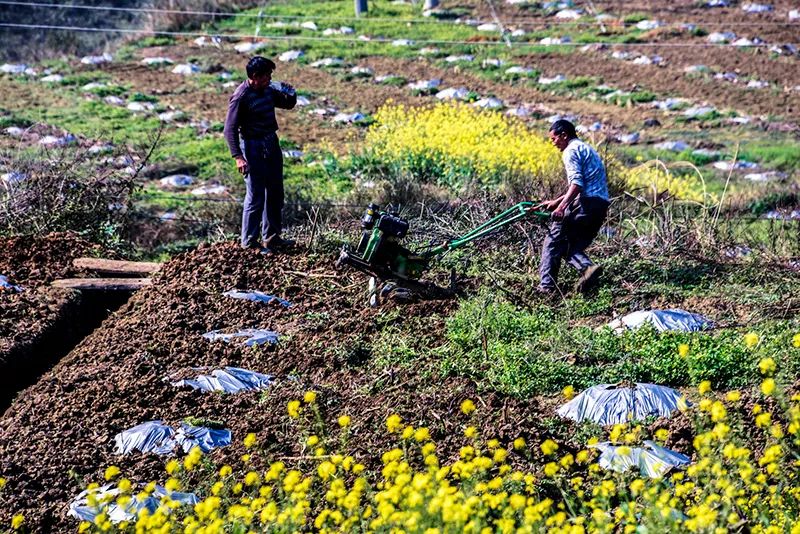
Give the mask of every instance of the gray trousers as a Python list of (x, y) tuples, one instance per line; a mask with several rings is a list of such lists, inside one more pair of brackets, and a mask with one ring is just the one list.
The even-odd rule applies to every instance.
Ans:
[(606, 200), (595, 197), (582, 198), (578, 196), (566, 209), (564, 218), (559, 220), (552, 219), (548, 227), (548, 232), (543, 244), (540, 267), (540, 288), (555, 289), (562, 258), (566, 258), (567, 262), (579, 272), (594, 264), (584, 251), (591, 243), (597, 235), (606, 217), (609, 204)]
[(273, 132), (262, 139), (248, 139), (243, 141), (244, 153), (248, 166), (248, 172), (245, 177), (246, 189), (242, 218), (241, 241), (243, 247), (259, 245), (259, 234), (263, 241), (280, 234), (282, 229), (282, 210), (284, 205), (283, 160), (277, 135)]

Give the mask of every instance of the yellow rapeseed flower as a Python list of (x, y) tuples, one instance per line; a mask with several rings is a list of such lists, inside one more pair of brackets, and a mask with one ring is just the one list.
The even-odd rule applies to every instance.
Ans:
[(316, 401), (317, 397), (317, 393), (313, 391), (306, 391), (304, 395), (303, 399), (305, 403), (310, 404), (314, 403)]
[(387, 418), (386, 423), (387, 430), (391, 433), (395, 433), (399, 431), (402, 426), (402, 420), (400, 416), (396, 414), (392, 414)]
[(251, 487), (257, 485), (260, 481), (260, 477), (258, 473), (254, 471), (249, 471), (245, 476), (244, 482), (246, 486), (250, 486)]
[(180, 467), (180, 463), (175, 459), (171, 459), (166, 463), (165, 468), (166, 472), (170, 475), (171, 475), (176, 472), (179, 468)]
[(793, 336), (792, 341), (792, 345), (796, 348), (800, 348), (800, 333), (797, 333)]
[(414, 439), (418, 442), (424, 442), (430, 440), (430, 433), (427, 427), (420, 427), (415, 430), (414, 435)]
[(544, 468), (544, 472), (546, 476), (552, 478), (558, 473), (559, 469), (559, 465), (554, 462), (548, 462)]
[(770, 378), (766, 378), (761, 385), (761, 391), (765, 396), (769, 396), (773, 395), (776, 389), (776, 384), (774, 379)]
[(245, 437), (243, 441), (244, 446), (249, 449), (250, 448), (254, 446), (257, 442), (257, 437), (255, 433), (248, 433)]
[(575, 395), (575, 391), (573, 385), (569, 385), (562, 389), (562, 395), (566, 398), (564, 399), (571, 400)]
[(739, 391), (733, 390), (735, 391), (731, 391), (726, 394), (726, 399), (730, 402), (736, 402), (740, 400), (741, 398), (741, 394)]
[(678, 353), (680, 357), (684, 358), (689, 354), (690, 348), (688, 344), (683, 343), (678, 345)]
[(542, 451), (546, 455), (551, 455), (555, 453), (559, 447), (552, 439), (548, 439), (541, 443), (540, 447)]
[(290, 417), (294, 418), (298, 418), (300, 414), (301, 409), (301, 405), (300, 401), (296, 400), (292, 400), (287, 403), (287, 411)]
[(224, 465), (220, 468), (219, 473), (219, 477), (224, 478), (230, 476), (232, 473), (232, 467), (229, 465)]
[(773, 358), (769, 357), (765, 357), (767, 358), (762, 358), (759, 362), (759, 369), (762, 375), (770, 375), (775, 372), (776, 368), (776, 364)]
[(513, 441), (513, 446), (515, 450), (521, 450), (525, 448), (526, 444), (525, 438), (519, 437)]
[(749, 348), (753, 348), (758, 344), (759, 340), (759, 336), (753, 332), (748, 332), (744, 337), (745, 344)]
[(105, 480), (110, 481), (121, 473), (120, 468), (114, 465), (110, 465), (105, 469), (104, 476)]
[(755, 417), (755, 422), (758, 427), (765, 428), (771, 424), (771, 415), (768, 413), (760, 413)]
[(474, 412), (476, 408), (474, 402), (469, 399), (465, 399), (460, 406), (461, 411), (466, 415), (468, 415)]
[(698, 392), (702, 395), (704, 395), (711, 391), (711, 385), (710, 381), (706, 380), (704, 380), (699, 384), (698, 388)]
[(319, 437), (315, 435), (310, 435), (306, 441), (306, 444), (310, 447), (315, 447), (319, 442)]
[(337, 420), (338, 424), (341, 428), (345, 428), (349, 426), (351, 424), (351, 420), (350, 416), (346, 415), (340, 415)]
[(476, 427), (470, 425), (465, 428), (464, 433), (465, 437), (469, 438), (471, 439), (476, 437), (478, 433)]
[(23, 514), (17, 514), (12, 517), (12, 524), (11, 522), (12, 529), (17, 530), (21, 528), (24, 523), (25, 519)]

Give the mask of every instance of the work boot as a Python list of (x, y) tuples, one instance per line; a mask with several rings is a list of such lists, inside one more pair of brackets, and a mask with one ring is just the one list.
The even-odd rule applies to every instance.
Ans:
[(585, 293), (597, 286), (602, 272), (602, 267), (598, 265), (591, 265), (581, 272), (581, 276), (576, 284), (575, 288), (576, 292)]
[(272, 249), (283, 248), (288, 248), (294, 246), (296, 243), (296, 241), (292, 239), (287, 239), (283, 238), (278, 235), (274, 235), (264, 240), (264, 247)]
[(543, 286), (536, 286), (535, 293), (545, 301), (554, 301), (558, 295), (558, 291), (555, 287)]
[(243, 249), (248, 250), (252, 250), (262, 255), (268, 255), (272, 253), (272, 250), (268, 247), (257, 244), (251, 244), (246, 246), (242, 246)]

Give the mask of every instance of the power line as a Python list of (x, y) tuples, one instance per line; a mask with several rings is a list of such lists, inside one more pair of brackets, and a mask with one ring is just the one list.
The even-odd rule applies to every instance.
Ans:
[[(200, 32), (113, 28), (28, 24), (0, 22), (0, 27), (21, 29), (40, 30), (78, 31), (98, 33), (115, 33), (181, 37), (212, 37), (261, 40), (329, 42), (366, 44), (370, 43), (389, 44), (393, 43), (398, 39), (377, 37), (366, 40), (358, 38), (340, 38), (288, 35), (274, 35), (270, 36), (245, 34), (206, 33)], [(588, 45), (595, 45), (623, 47), (691, 48), (764, 48), (775, 44), (765, 43), (754, 43), (746, 47), (742, 47), (729, 43), (689, 42), (627, 42), (623, 43), (608, 41), (567, 42), (555, 44), (544, 44), (533, 42), (525, 42), (511, 41), (512, 46), (520, 48), (529, 47), (554, 46), (567, 46), (580, 47)], [(504, 41), (469, 41), (447, 40), (412, 40), (411, 45), (448, 45), (471, 46), (507, 46)], [(783, 45), (800, 46), (800, 43), (780, 43)]]
[[(462, 22), (441, 20), (434, 17), (418, 19), (392, 18), (369, 18), (292, 15), (214, 11), (122, 7), (112, 6), (97, 6), (40, 2), (23, 2), (7, 0), (0, 0), (0, 5), (39, 8), (72, 9), (99, 11), (109, 11), (154, 14), (175, 14), (197, 16), (211, 16), (241, 18), (270, 19), (301, 19), (346, 22), (384, 22), (430, 24), (445, 24), (462, 25)], [(618, 19), (586, 21), (551, 19), (546, 19), (534, 17), (512, 17), (510, 20), (511, 24), (540, 24), (546, 26), (591, 26), (605, 23), (628, 27), (635, 26), (638, 22), (628, 22)], [(791, 26), (800, 25), (798, 21), (782, 21), (746, 22), (682, 21), (666, 22), (665, 26), (684, 25), (725, 26)]]

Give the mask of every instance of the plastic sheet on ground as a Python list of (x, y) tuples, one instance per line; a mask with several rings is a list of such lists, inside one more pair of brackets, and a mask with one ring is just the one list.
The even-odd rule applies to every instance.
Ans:
[(706, 330), (713, 328), (713, 322), (704, 316), (677, 309), (668, 310), (651, 310), (634, 312), (612, 321), (607, 325), (618, 332), (627, 329), (636, 329), (649, 322), (657, 330), (661, 332), (668, 331), (681, 331), (685, 332)]
[(175, 74), (184, 75), (191, 75), (199, 73), (201, 70), (199, 66), (191, 63), (181, 64), (174, 67), (171, 72)]
[(15, 185), (20, 183), (27, 179), (27, 175), (18, 171), (12, 171), (6, 173), (0, 174), (0, 180), (6, 187)]
[(543, 45), (557, 45), (571, 43), (572, 41), (568, 35), (563, 37), (545, 37), (538, 42)]
[(476, 31), (491, 32), (495, 32), (500, 31), (500, 26), (495, 23), (484, 23), (476, 26)]
[(279, 337), (278, 333), (270, 330), (260, 329), (244, 329), (233, 333), (224, 333), (218, 330), (211, 331), (203, 334), (203, 337), (212, 341), (221, 340), (227, 343), (236, 338), (244, 338), (245, 340), (243, 344), (247, 346), (252, 346), (261, 345), (267, 343), (272, 344), (277, 343)]
[(282, 306), (287, 308), (291, 306), (290, 302), (284, 299), (258, 291), (248, 291), (230, 290), (222, 294), (231, 298), (249, 300), (255, 302), (271, 303), (271, 302), (276, 301)]
[(601, 384), (587, 389), (570, 401), (559, 408), (557, 412), (560, 416), (580, 422), (586, 420), (605, 426), (624, 423), (633, 420), (642, 420), (649, 416), (657, 416), (668, 417), (674, 410), (678, 409), (678, 403), (682, 396), (679, 392), (671, 388), (647, 383), (637, 383), (632, 386), (627, 386), (611, 384)]
[(155, 66), (169, 64), (173, 64), (174, 62), (172, 59), (164, 57), (150, 57), (144, 58), (141, 62), (142, 64), (150, 66)]
[(652, 478), (661, 478), (673, 468), (688, 465), (691, 461), (689, 457), (658, 445), (651, 441), (645, 440), (642, 447), (615, 446), (607, 441), (591, 446), (601, 451), (598, 463), (602, 468), (618, 472), (623, 472), (637, 467), (642, 475)]
[(358, 112), (350, 114), (351, 113), (337, 113), (332, 119), (333, 122), (340, 123), (346, 123), (351, 124), (365, 119), (367, 117), (363, 114)]
[(10, 292), (19, 292), (23, 291), (23, 288), (17, 285), (11, 284), (8, 279), (5, 275), (0, 275), (0, 293), (7, 291)]
[(566, 76), (562, 75), (563, 74), (559, 74), (553, 77), (545, 77), (543, 76), (538, 79), (538, 83), (541, 85), (549, 85), (566, 81), (567, 80)]
[(224, 369), (216, 369), (212, 371), (210, 375), (199, 375), (194, 379), (186, 379), (173, 382), (172, 385), (176, 387), (189, 387), (209, 392), (218, 391), (229, 393), (237, 393), (241, 391), (261, 390), (266, 388), (273, 382), (273, 377), (244, 369), (231, 367), (227, 367)]
[(436, 93), (436, 98), (442, 100), (461, 100), (466, 99), (469, 94), (468, 89), (462, 87), (458, 88), (451, 88), (445, 89)]
[(181, 188), (186, 187), (193, 185), (195, 178), (188, 175), (178, 174), (176, 175), (171, 175), (160, 179), (159, 182), (162, 186), (167, 187)]
[(39, 144), (43, 146), (50, 147), (57, 147), (66, 146), (76, 141), (76, 137), (71, 134), (67, 134), (63, 136), (57, 136), (47, 135), (43, 137), (39, 140)]
[(445, 58), (445, 62), (449, 63), (464, 62), (473, 62), (475, 58), (473, 55), (463, 54), (461, 55), (450, 55)]
[(297, 50), (291, 50), (282, 53), (278, 56), (278, 60), (282, 62), (286, 62), (295, 61), (304, 55), (303, 51)]
[(146, 422), (128, 429), (116, 435), (114, 439), (115, 443), (114, 453), (119, 454), (127, 454), (135, 450), (138, 450), (144, 453), (151, 452), (161, 455), (169, 454), (174, 450), (177, 444), (174, 438), (175, 432), (170, 426), (164, 424), (159, 420)]
[(110, 54), (102, 54), (104, 55), (85, 56), (80, 59), (81, 64), (90, 65), (97, 65), (105, 63), (111, 62), (113, 58)]
[(200, 448), (205, 454), (216, 448), (227, 446), (231, 443), (231, 431), (227, 429), (214, 429), (189, 425), (181, 422), (181, 426), (175, 434), (175, 440), (183, 449), (183, 451), (187, 453), (196, 446)]
[(46, 76), (45, 76), (40, 79), (40, 82), (47, 83), (61, 83), (64, 79), (63, 75), (57, 74), (51, 74)]
[(428, 90), (436, 88), (441, 85), (441, 79), (432, 79), (430, 80), (423, 80), (415, 82), (409, 84), (408, 87), (413, 90)]
[(234, 48), (235, 51), (241, 53), (251, 53), (261, 49), (268, 45), (266, 42), (243, 42), (235, 45)]
[(496, 98), (490, 97), (488, 98), (483, 98), (473, 103), (472, 106), (482, 109), (501, 109), (504, 105), (502, 101)]
[(341, 58), (336, 58), (330, 57), (311, 62), (310, 66), (315, 68), (324, 67), (336, 67), (344, 65), (344, 60)]
[[(116, 498), (122, 492), (116, 487), (108, 484), (94, 490), (85, 490), (76, 496), (69, 506), (68, 515), (81, 521), (93, 522), (100, 513), (105, 513), (111, 523), (116, 523), (138, 519), (141, 510), (147, 509), (152, 515), (160, 505), (161, 498), (168, 495), (171, 500), (186, 505), (196, 505), (199, 501), (194, 493), (172, 492), (168, 491), (162, 486), (156, 485), (152, 494), (143, 499), (133, 498), (124, 506), (117, 505)], [(91, 493), (98, 504), (90, 506), (87, 499)]]
[(165, 455), (173, 453), (177, 447), (181, 447), (185, 452), (189, 452), (194, 446), (199, 446), (205, 454), (214, 448), (230, 445), (231, 439), (231, 432), (226, 429), (212, 429), (204, 427), (197, 427), (182, 423), (177, 431), (157, 419), (141, 424), (124, 431), (115, 436), (115, 453), (124, 455), (136, 450), (146, 453), (152, 452), (159, 455)]
[(152, 111), (155, 107), (154, 103), (148, 102), (131, 102), (127, 104), (126, 108), (131, 111), (137, 111), (141, 112), (148, 111)]
[(214, 185), (208, 184), (191, 190), (191, 194), (200, 196), (209, 195), (218, 195), (223, 194), (227, 192), (227, 188), (223, 185)]

